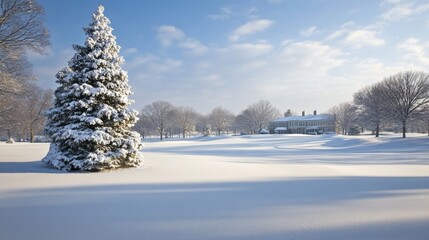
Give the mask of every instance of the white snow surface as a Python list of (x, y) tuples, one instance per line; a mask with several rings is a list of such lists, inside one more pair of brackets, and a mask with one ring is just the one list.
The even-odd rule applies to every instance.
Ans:
[(186, 140), (146, 141), (143, 150), (145, 162), (143, 167), (96, 173), (65, 173), (48, 167), (39, 160), (48, 152), (49, 144), (16, 143), (12, 144), (0, 143), (0, 239), (28, 240), (89, 239), (318, 239), (429, 239), (429, 136), (410, 134), (406, 140), (397, 135), (384, 135), (377, 139), (372, 136), (355, 136), (351, 137), (330, 135), (309, 136), (303, 135), (271, 135), (200, 137)]

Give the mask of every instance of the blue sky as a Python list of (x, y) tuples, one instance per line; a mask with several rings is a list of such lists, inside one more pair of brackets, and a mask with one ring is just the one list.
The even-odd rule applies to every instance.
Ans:
[(30, 60), (39, 79), (38, 84), (44, 87), (56, 88), (54, 74), (66, 66), (73, 53), (72, 44), (83, 44), (85, 38), (82, 28), (89, 24), (92, 14), (101, 3), (105, 8), (105, 15), (109, 18), (126, 63), (122, 66), (128, 73), (133, 92), (134, 108), (139, 110), (145, 105), (157, 100), (166, 100), (176, 105), (193, 107), (204, 114), (217, 106), (223, 106), (237, 113), (248, 105), (261, 99), (267, 99), (282, 111), (291, 109), (297, 112), (317, 110), (322, 112), (341, 102), (351, 100), (353, 93), (362, 87), (381, 80), (388, 75), (405, 70), (429, 70), (429, 2), (416, 0), (309, 0), (303, 1), (281, 0), (248, 0), (226, 1), (172, 0), (118, 1), (85, 0), (67, 1), (39, 0), (46, 10), (46, 24), (50, 31), (52, 44), (47, 55), (41, 56), (29, 52)]

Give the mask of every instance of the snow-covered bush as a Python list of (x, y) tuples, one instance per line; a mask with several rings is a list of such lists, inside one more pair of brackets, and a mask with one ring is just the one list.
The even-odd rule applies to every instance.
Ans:
[(59, 86), (55, 92), (55, 98), (54, 107), (47, 111), (48, 122), (45, 131), (52, 140), (49, 152), (43, 161), (58, 169), (69, 171), (74, 170), (97, 171), (116, 168), (139, 166), (142, 162), (140, 135), (136, 132), (130, 130), (137, 120), (137, 112), (127, 108), (132, 102), (127, 98), (131, 93), (127, 73), (119, 66), (125, 61), (119, 55), (120, 48), (117, 44), (111, 28), (109, 19), (103, 15), (104, 9), (101, 5), (93, 15), (93, 20), (84, 30), (87, 37), (84, 46), (77, 45), (73, 46), (76, 53), (69, 62), (67, 67), (63, 69), (56, 75)]
[(6, 143), (11, 144), (15, 143), (14, 139), (10, 138), (6, 141)]

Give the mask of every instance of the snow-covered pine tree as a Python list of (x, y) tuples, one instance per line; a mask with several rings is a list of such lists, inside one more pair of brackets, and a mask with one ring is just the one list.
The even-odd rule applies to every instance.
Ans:
[(127, 108), (132, 102), (127, 98), (131, 93), (126, 72), (122, 70), (120, 66), (124, 61), (119, 55), (120, 48), (115, 41), (109, 19), (103, 15), (104, 8), (100, 5), (98, 9), (93, 15), (93, 19), (90, 25), (84, 29), (87, 38), (83, 46), (77, 45), (73, 46), (76, 52), (69, 62), (68, 67), (62, 70), (56, 75), (59, 86), (56, 90), (54, 107), (47, 112), (48, 122), (45, 130), (52, 140), (49, 152), (42, 161), (58, 169), (69, 171), (75, 170), (94, 171), (124, 167), (131, 167), (140, 165), (143, 160), (140, 150), (142, 145), (140, 141), (140, 135), (136, 132), (130, 130), (138, 119), (136, 111)]

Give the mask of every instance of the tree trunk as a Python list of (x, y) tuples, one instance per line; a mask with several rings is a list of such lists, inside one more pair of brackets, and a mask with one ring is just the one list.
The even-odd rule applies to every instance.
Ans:
[(160, 139), (162, 142), (163, 138), (163, 129), (162, 129), (159, 131), (160, 135)]
[(30, 129), (30, 143), (33, 143), (34, 141), (34, 133), (33, 129)]
[[(11, 134), (10, 129), (6, 130), (8, 131), (8, 139), (11, 139)], [(429, 131), (429, 130), (428, 129), (428, 131)], [(428, 133), (429, 135), (429, 132)]]
[(218, 129), (218, 135), (221, 135), (221, 129)]
[(376, 137), (379, 137), (379, 125), (380, 125), (377, 121), (376, 126)]
[(186, 131), (184, 129), (182, 133), (183, 133), (183, 137), (185, 140), (185, 135)]
[(404, 119), (402, 123), (403, 124), (402, 128), (403, 138), (406, 138), (406, 122)]

